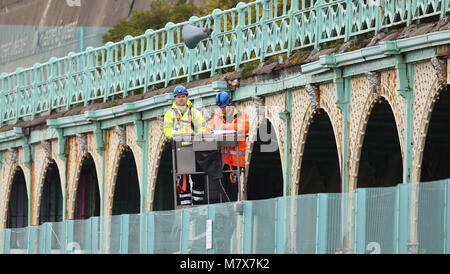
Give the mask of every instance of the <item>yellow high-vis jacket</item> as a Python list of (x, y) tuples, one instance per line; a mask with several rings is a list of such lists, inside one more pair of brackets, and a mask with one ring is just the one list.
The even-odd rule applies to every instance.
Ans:
[(206, 123), (202, 114), (200, 111), (192, 107), (192, 103), (189, 99), (186, 105), (188, 109), (183, 116), (175, 101), (171, 109), (166, 112), (164, 118), (164, 124), (163, 131), (166, 138), (172, 138), (174, 132), (180, 134), (206, 132)]

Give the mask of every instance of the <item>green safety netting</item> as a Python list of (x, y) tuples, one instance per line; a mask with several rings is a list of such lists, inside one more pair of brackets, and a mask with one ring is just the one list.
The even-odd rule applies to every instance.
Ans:
[(27, 253), (38, 254), (61, 253), (168, 254), (217, 254), (328, 253), (388, 254), (407, 253), (450, 253), (450, 217), (450, 180), (439, 181), (416, 184), (401, 184), (395, 187), (379, 188), (362, 188), (353, 193), (313, 194), (275, 198), (264, 200), (237, 202), (209, 205), (166, 211), (156, 211), (138, 214), (94, 217), (84, 220), (68, 220), (57, 223), (45, 223), (41, 225), (0, 231), (0, 252), (5, 253)]

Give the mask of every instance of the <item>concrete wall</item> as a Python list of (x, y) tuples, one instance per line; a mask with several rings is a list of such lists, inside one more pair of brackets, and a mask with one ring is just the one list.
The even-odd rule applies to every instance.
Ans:
[[(117, 24), (121, 18), (127, 18), (132, 0), (97, 0), (93, 1), (85, 0), (0, 0), (0, 72), (12, 73), (19, 67), (32, 67), (36, 62), (43, 63), (48, 61), (50, 57), (64, 57), (70, 52), (79, 52), (89, 47), (98, 47), (103, 45), (102, 38), (109, 28)], [(153, 0), (136, 0), (132, 11), (141, 11), (148, 10)], [(199, 5), (207, 0), (195, 0), (194, 2)], [(80, 2), (80, 6), (72, 6), (68, 4)], [(168, 0), (168, 2), (174, 3), (178, 0)]]
[[(103, 26), (108, 27), (116, 25), (120, 18), (127, 17), (130, 9), (131, 0), (69, 0), (0, 0), (0, 24), (15, 25), (55, 26), (64, 26), (69, 24), (79, 26)], [(132, 11), (142, 11), (148, 9), (153, 0), (136, 0)], [(200, 5), (206, 2), (206, 0), (195, 0), (194, 3)], [(80, 2), (80, 6), (75, 5), (71, 6), (68, 4)], [(175, 3), (175, 0), (168, 0), (168, 2)]]

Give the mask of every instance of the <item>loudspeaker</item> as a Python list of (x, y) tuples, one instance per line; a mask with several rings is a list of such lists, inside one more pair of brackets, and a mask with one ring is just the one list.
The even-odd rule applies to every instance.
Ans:
[(195, 48), (200, 41), (206, 38), (210, 37), (211, 33), (212, 33), (212, 29), (206, 28), (199, 28), (189, 24), (185, 24), (182, 30), (182, 37), (186, 46), (190, 49), (191, 49)]

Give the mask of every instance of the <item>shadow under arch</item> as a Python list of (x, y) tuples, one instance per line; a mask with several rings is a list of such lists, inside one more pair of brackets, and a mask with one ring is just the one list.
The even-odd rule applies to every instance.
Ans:
[[(445, 236), (446, 203), (448, 203), (445, 191), (442, 187), (437, 187), (427, 184), (429, 182), (450, 178), (450, 93), (450, 89), (448, 85), (447, 87), (439, 92), (433, 107), (429, 121), (424, 144), (423, 145), (423, 153), (420, 174), (420, 183), (418, 189), (417, 224), (417, 239), (419, 252), (431, 254), (442, 253), (445, 249), (445, 241), (440, 240)], [(430, 237), (431, 229), (434, 236)]]
[(447, 88), (439, 93), (439, 100), (436, 100), (430, 119), (428, 126), (428, 130), (425, 143), (421, 167), (421, 171), (420, 182), (432, 181), (450, 178), (450, 100), (450, 90), (447, 85)]
[(48, 165), (46, 169), (46, 174), (43, 182), (41, 199), (39, 207), (39, 225), (47, 222), (58, 222), (62, 221), (63, 209), (63, 200), (59, 169), (58, 168), (56, 162), (52, 160)]
[(122, 153), (120, 158), (119, 163), (115, 186), (114, 193), (114, 197), (112, 211), (112, 215), (133, 214), (140, 213), (140, 202), (141, 198), (136, 164), (134, 155), (132, 151), (129, 147), (125, 147)]
[(299, 186), (298, 194), (329, 193), (337, 193), (341, 191), (341, 182), (339, 158), (334, 132), (331, 121), (327, 113), (320, 109), (319, 112), (313, 116), (308, 131), (305, 143), (305, 147), (302, 155), (302, 159), (300, 171)]
[(164, 146), (162, 151), (157, 174), (156, 181), (153, 206), (153, 211), (170, 210), (174, 209), (174, 190), (173, 186), (172, 163), (172, 145), (170, 142), (166, 142), (162, 145)]
[(6, 228), (20, 228), (28, 226), (28, 198), (25, 177), (23, 170), (18, 166), (14, 173), (11, 185), (11, 191), (9, 196), (8, 209)]
[(278, 143), (274, 128), (269, 120), (267, 118), (260, 126), (257, 132), (257, 137), (253, 145), (250, 161), (247, 182), (247, 199), (252, 200), (267, 199), (282, 196), (283, 194), (283, 176), (280, 152), (278, 147)]
[(96, 169), (95, 163), (91, 154), (89, 152), (82, 162), (82, 164), (78, 181), (74, 215), (74, 219), (87, 219), (93, 216), (100, 216), (100, 197), (99, 186)]
[(361, 151), (358, 171), (357, 184), (357, 188), (378, 187), (386, 187), (395, 186), (403, 181), (402, 177), (403, 169), (402, 156), (400, 143), (395, 118), (393, 112), (389, 103), (382, 96), (377, 104), (376, 102), (370, 114), (364, 136), (364, 140)]

